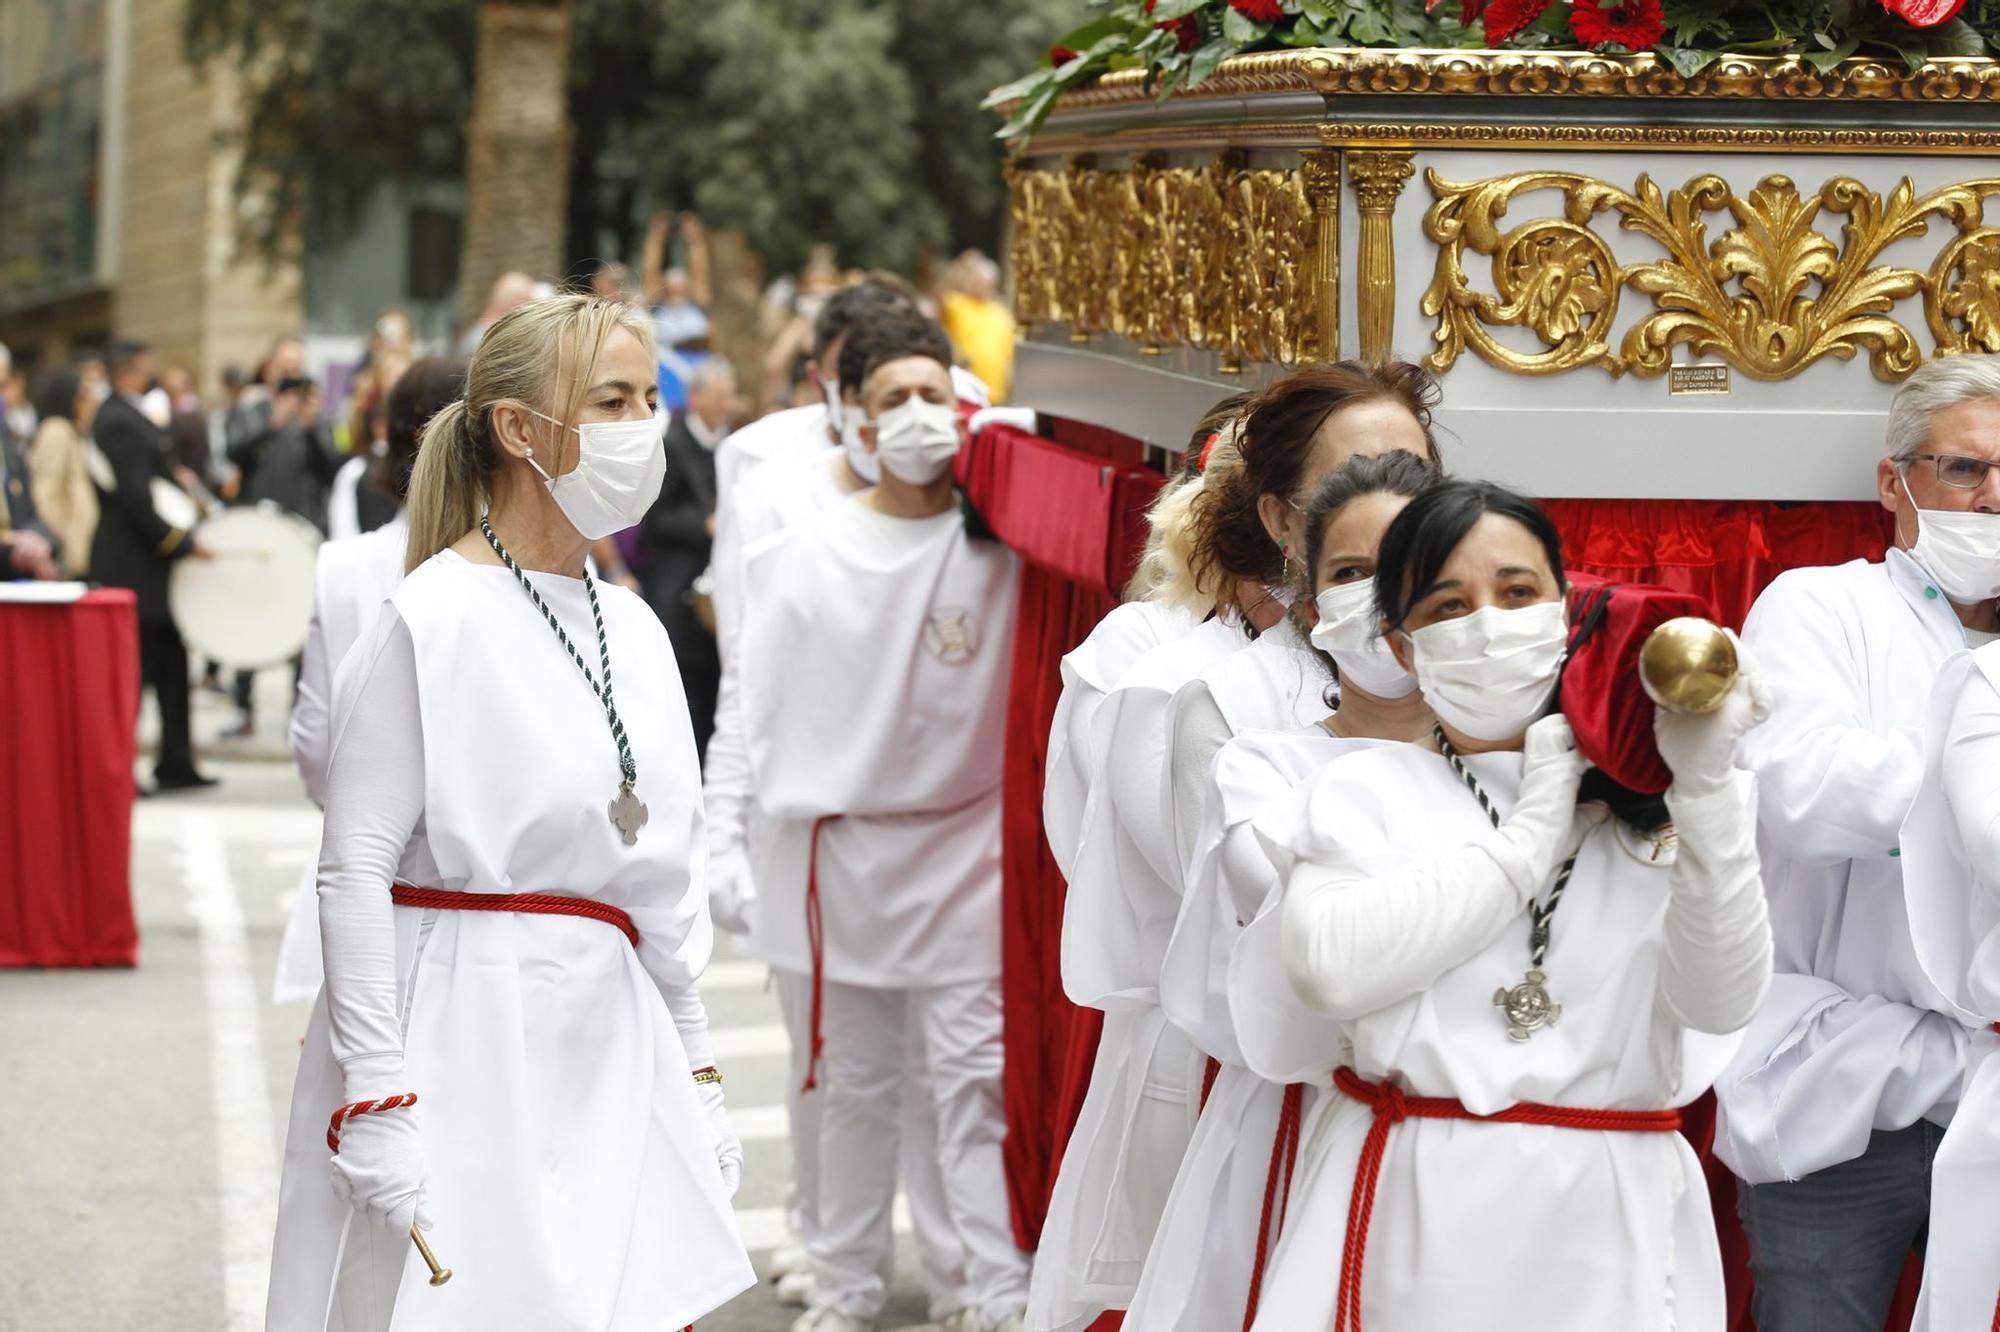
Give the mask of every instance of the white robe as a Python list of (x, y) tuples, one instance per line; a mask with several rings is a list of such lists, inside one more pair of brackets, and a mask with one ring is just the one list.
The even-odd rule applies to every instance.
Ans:
[[(411, 574), (350, 658), (333, 721), (328, 823), (320, 875), (330, 977), (310, 1020), (291, 1103), (268, 1312), (272, 1332), (459, 1329), (620, 1332), (684, 1327), (753, 1284), (689, 1061), (707, 1056), (705, 1019), (694, 986), (713, 943), (702, 884), (702, 820), (692, 734), (669, 641), (645, 603), (616, 586), (599, 593), (648, 823), (628, 848), (604, 812), (618, 785), (617, 754), (598, 703), (510, 573), (443, 552)], [(330, 1112), (348, 1099), (342, 1072), (387, 1060), (418, 1096), (433, 1244), (457, 1277), (435, 1290), (408, 1240), (357, 1218), (332, 1192), (325, 1135)], [(557, 891), (622, 907), (642, 937), (636, 949), (616, 927), (577, 917), (390, 907), (389, 876), (422, 886), (477, 893)], [(529, 575), (575, 641), (595, 643), (581, 580)], [(409, 805), (408, 823), (349, 825), (350, 813), (379, 807), (364, 792), (378, 785)], [(375, 919), (392, 958), (373, 953)], [(393, 1291), (393, 1314), (369, 1304)]]
[(1921, 776), (1921, 732), (1931, 686), (1946, 657), (1966, 644), (1961, 623), (1908, 555), (1891, 549), (1883, 562), (1786, 571), (1757, 599), (1743, 631), (1771, 691), (1772, 715), (1739, 742), (1738, 762), (1759, 778), (1759, 845), (1775, 940), (1777, 974), (1763, 1010), (1746, 1034), (1740, 1058), (1716, 1084), (1719, 1107), (1716, 1153), (1738, 1177), (1754, 1184), (1799, 1178), (1862, 1155), (1874, 1130), (1900, 1130), (1922, 1119), (1948, 1125), (1964, 1073), (1966, 1034), (1916, 960), (1904, 903), (1898, 836)]
[(1141, 655), (1099, 707), (1092, 727), (1092, 782), (1063, 924), (1062, 965), (1065, 991), (1072, 1001), (1107, 1012), (1086, 1095), (1057, 1172), (1032, 1276), (1028, 1325), (1035, 1332), (1070, 1332), (1129, 1302), (1194, 1123), (1203, 1060), (1186, 1038), (1169, 1026), (1158, 1006), (1158, 969), (1178, 905), (1162, 785), (1167, 753), (1167, 713), (1175, 692), (1207, 666), (1248, 644), (1238, 626), (1218, 617)]
[[(817, 853), (824, 928), (823, 975), (834, 982), (887, 987), (938, 985), (998, 977), (1001, 785), (1018, 557), (996, 542), (969, 538), (957, 508), (918, 521), (880, 514), (863, 493), (748, 552), (749, 579), (758, 591), (747, 603), (739, 665), (745, 726), (757, 803), (766, 816), (820, 825)], [(762, 887), (755, 927), (772, 965), (811, 970), (804, 873)]]
[(1953, 657), (1941, 673), (1926, 728), (1924, 781), (1902, 830), (1904, 880), (1914, 949), (1927, 974), (1970, 1030), (1968, 1073), (1959, 1106), (1935, 1159), (1923, 1288), (1913, 1332), (1954, 1332), (1991, 1326), (2000, 1297), (2000, 1056), (2000, 1038), (1989, 1028), (2000, 1019), (2000, 643)]
[(772, 412), (731, 432), (715, 450), (717, 510), (726, 505), (737, 481), (761, 463), (783, 459), (800, 461), (835, 442), (827, 430), (828, 412), (823, 402)]
[[(1343, 755), (1374, 742), (1337, 739), (1316, 723), (1299, 730), (1248, 730), (1225, 745), (1212, 764), (1181, 916), (1166, 955), (1160, 990), (1167, 1015), (1201, 1050), (1222, 1063), (1177, 1175), (1127, 1319), (1131, 1326), (1151, 1332), (1204, 1332), (1241, 1326), (1255, 1264), (1267, 1190), (1274, 1203), (1266, 1249), (1274, 1242), (1287, 1188), (1276, 1138), (1287, 1085), (1262, 1078), (1246, 1067), (1229, 1009), (1228, 966), (1242, 927), (1279, 888), (1275, 868), (1258, 839), (1257, 826), (1286, 810), (1298, 785)], [(1220, 665), (1240, 676), (1256, 654), (1246, 650)], [(1305, 1087), (1301, 1104), (1309, 1111), (1318, 1088)], [(1308, 687), (1312, 707), (1323, 714), (1325, 706)]]
[[(740, 676), (740, 645), (745, 606), (753, 591), (747, 586), (746, 552), (846, 500), (850, 494), (835, 479), (834, 466), (841, 450), (824, 443), (823, 429), (813, 452), (786, 452), (746, 471), (719, 506), (718, 526), (711, 561), (721, 672), (713, 731), (704, 761), (704, 789), (711, 853), (744, 855), (748, 860), (753, 893), (758, 885), (797, 879), (801, 893), (809, 850), (810, 822), (770, 819), (757, 808), (742, 710)], [(753, 927), (757, 911), (750, 909), (753, 928), (740, 945), (747, 955), (770, 964), (762, 932)]]
[(1140, 656), (1163, 642), (1193, 630), (1198, 622), (1184, 609), (1141, 600), (1118, 605), (1095, 626), (1084, 642), (1063, 657), (1060, 668), (1063, 688), (1053, 715), (1046, 754), (1043, 804), (1045, 837), (1066, 882), (1073, 872), (1080, 844), (1087, 800), (1094, 780), (1092, 731), (1097, 713), (1109, 691)]
[[(1556, 1332), (1721, 1332), (1726, 1305), (1705, 1179), (1694, 1153), (1678, 1132), (1594, 1132), (1552, 1127), (1410, 1119), (1391, 1129), (1375, 1199), (1360, 1292), (1364, 1326), (1406, 1332), (1536, 1328)], [(1673, 858), (1649, 859), (1645, 842), (1586, 806), (1571, 835), (1582, 834), (1573, 879), (1554, 922), (1546, 970), (1562, 1019), (1524, 1043), (1511, 1040), (1493, 992), (1518, 984), (1530, 957), (1526, 912), (1512, 918), (1486, 946), (1407, 996), (1339, 1026), (1356, 1073), (1373, 1083), (1391, 1078), (1411, 1095), (1455, 1098), (1480, 1115), (1523, 1102), (1646, 1112), (1685, 1105), (1701, 1093), (1733, 1052), (1738, 1038), (1703, 1035), (1676, 1023), (1663, 1008), (1663, 942)], [(1395, 873), (1411, 859), (1495, 837), (1487, 817), (1441, 756), (1412, 745), (1380, 745), (1343, 756), (1299, 792), (1293, 826), (1277, 859), (1284, 874), (1295, 857), (1364, 880)], [(1257, 1332), (1311, 1332), (1332, 1327), (1351, 1193), (1371, 1111), (1359, 1102), (1330, 1091), (1306, 1118), (1287, 1224), (1267, 1273)], [(1522, 755), (1498, 752), (1466, 759), (1504, 819), (1517, 799)], [(1737, 891), (1756, 891), (1747, 822), (1724, 861)], [(1745, 785), (1709, 799), (1748, 800)]]
[[(318, 807), (324, 807), (334, 678), (349, 649), (373, 623), (382, 603), (403, 579), (408, 539), (407, 515), (400, 510), (389, 523), (373, 531), (321, 543), (316, 559), (314, 612), (302, 658), (296, 698), (289, 727), (289, 746), (309, 797)], [(323, 981), (315, 885), (317, 853), (304, 867), (280, 943), (272, 999), (275, 1004), (311, 1002)]]

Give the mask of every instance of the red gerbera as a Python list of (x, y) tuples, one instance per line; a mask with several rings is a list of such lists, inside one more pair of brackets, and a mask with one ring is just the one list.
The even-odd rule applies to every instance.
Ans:
[(1052, 66), (1059, 67), (1079, 57), (1079, 53), (1072, 49), (1058, 45), (1050, 48), (1048, 57)]
[[(1164, 28), (1175, 34), (1179, 50), (1186, 53), (1200, 43), (1201, 37), (1199, 23), (1193, 15), (1187, 15), (1179, 18), (1155, 24), (1155, 28)], [(1150, 14), (1155, 10), (1158, 0), (1145, 0), (1145, 13)]]
[(1964, 0), (1882, 0), (1884, 8), (1893, 15), (1918, 28), (1934, 27), (1955, 17), (1964, 4)]
[(1231, 7), (1253, 21), (1262, 23), (1278, 21), (1283, 15), (1283, 10), (1279, 0), (1228, 0)]
[(1552, 0), (1493, 0), (1485, 6), (1482, 14), (1488, 46), (1498, 46), (1529, 26), (1546, 10)]
[(1612, 7), (1601, 7), (1597, 0), (1575, 0), (1572, 6), (1570, 20), (1573, 31), (1585, 45), (1593, 48), (1609, 44), (1620, 45), (1633, 52), (1647, 50), (1663, 40), (1666, 31), (1661, 0), (1624, 0)]

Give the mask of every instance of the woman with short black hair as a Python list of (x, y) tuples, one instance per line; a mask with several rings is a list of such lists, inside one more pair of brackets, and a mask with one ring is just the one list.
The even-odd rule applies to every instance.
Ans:
[(1680, 1107), (1699, 1095), (1726, 1063), (1769, 983), (1771, 944), (1755, 850), (1751, 786), (1733, 767), (1734, 742), (1762, 708), (1753, 668), (1716, 713), (1656, 718), (1657, 745), (1674, 778), (1665, 797), (1680, 830), (1677, 855), (1576, 798), (1584, 767), (1563, 717), (1550, 716), (1567, 642), (1560, 540), (1532, 501), (1487, 483), (1449, 482), (1414, 498), (1383, 534), (1374, 581), (1384, 635), (1437, 718), (1429, 745), (1378, 746), (1331, 765), (1306, 788), (1273, 856), (1285, 885), (1280, 920), (1284, 970), (1300, 1001), (1336, 1023), (1346, 1061), (1301, 1130), (1300, 1176), (1255, 1326), (1265, 1332), (1535, 1328), (1569, 1332), (1722, 1328), (1725, 1314), (1720, 1264), (1702, 1169), (1677, 1129)]

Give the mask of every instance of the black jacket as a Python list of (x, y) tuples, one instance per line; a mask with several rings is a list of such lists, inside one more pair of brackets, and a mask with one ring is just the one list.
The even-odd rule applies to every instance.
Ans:
[(693, 614), (689, 594), (695, 579), (708, 567), (712, 547), (706, 524), (716, 507), (715, 457), (691, 433), (684, 414), (676, 417), (665, 434), (666, 467), (660, 495), (642, 521), (641, 533), (646, 559), (641, 579), (646, 599), (665, 626), (678, 654), (713, 651), (713, 640)]
[(149, 487), (154, 476), (172, 479), (172, 457), (167, 436), (128, 401), (115, 395), (104, 403), (95, 420), (93, 438), (117, 479), (110, 491), (99, 485), (101, 512), (93, 543), (90, 566), (92, 578), (106, 585), (132, 588), (137, 594), (141, 621), (170, 621), (167, 599), (168, 568), (173, 561), (190, 553), (189, 533), (165, 523), (155, 512)]
[(24, 450), (14, 440), (4, 423), (0, 423), (0, 504), (4, 504), (7, 520), (0, 534), (0, 581), (23, 577), (12, 569), (12, 538), (15, 533), (32, 532), (46, 540), (59, 561), (67, 555), (52, 532), (40, 520), (33, 498)]

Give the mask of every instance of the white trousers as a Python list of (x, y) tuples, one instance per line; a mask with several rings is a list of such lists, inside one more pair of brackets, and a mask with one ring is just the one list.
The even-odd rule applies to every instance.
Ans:
[[(932, 1320), (940, 1321), (971, 1303), (964, 1273), (964, 1251), (949, 1216), (937, 1160), (937, 1119), (916, 1033), (912, 1029), (900, 1102), (902, 1111), (896, 1156), (883, 1160), (883, 1169), (893, 1179), (900, 1177), (909, 1208), (914, 1239)], [(826, 1099), (820, 1092), (803, 1092), (810, 1052), (811, 979), (806, 975), (773, 967), (771, 977), (791, 1046), (787, 1095), (793, 1169), (786, 1199), (788, 1226), (812, 1256), (818, 1231), (821, 1190), (820, 1157), (821, 1111)], [(879, 1278), (885, 1290), (893, 1277), (894, 1246), (891, 1216), (881, 1217)]]
[[(955, 985), (901, 989), (825, 983), (823, 997), (818, 1217), (809, 1247), (817, 1283), (814, 1304), (865, 1319), (877, 1317), (886, 1299), (885, 1272), (892, 1243), (890, 1221), (897, 1176), (890, 1163), (904, 1159), (902, 1093), (920, 1068), (931, 1096), (937, 1138), (927, 1154), (942, 1183), (945, 1220), (963, 1253), (967, 1300), (984, 1329), (1025, 1311), (1029, 1258), (1014, 1242), (1002, 1157), (1005, 1128), (1001, 1083), (1003, 1060), (1001, 995), (998, 978)], [(913, 1220), (922, 1244), (924, 1227), (913, 1196)]]

